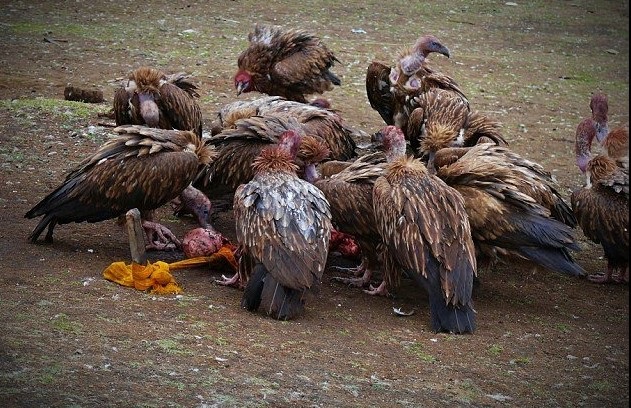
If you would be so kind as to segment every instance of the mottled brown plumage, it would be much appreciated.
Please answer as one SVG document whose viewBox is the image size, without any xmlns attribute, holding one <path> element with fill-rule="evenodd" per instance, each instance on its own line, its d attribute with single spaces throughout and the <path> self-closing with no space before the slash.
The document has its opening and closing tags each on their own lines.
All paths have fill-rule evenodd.
<svg viewBox="0 0 631 408">
<path fill-rule="evenodd" d="M 70 172 L 63 183 L 25 214 L 26 218 L 44 216 L 29 237 L 34 243 L 47 226 L 46 241 L 52 241 L 54 227 L 58 224 L 65 224 L 73 222 L 97 222 L 118 217 L 133 208 L 138 208 L 146 220 L 152 211 L 178 196 L 192 181 L 201 167 L 211 162 L 214 156 L 214 149 L 203 145 L 199 137 L 190 131 L 163 130 L 141 126 L 130 125 L 114 128 L 118 135 L 107 142 Z"/>
<path fill-rule="evenodd" d="M 228 194 L 232 194 L 238 186 L 251 180 L 254 174 L 252 163 L 265 147 L 277 143 L 279 137 L 284 131 L 292 129 L 302 133 L 302 129 L 299 123 L 294 119 L 285 119 L 281 117 L 269 116 L 254 116 L 243 119 L 237 120 L 232 127 L 224 130 L 220 133 L 205 140 L 206 144 L 215 146 L 217 150 L 217 156 L 210 165 L 202 170 L 193 184 L 213 199 Z"/>
<path fill-rule="evenodd" d="M 615 159 L 606 155 L 599 155 L 592 157 L 590 152 L 592 140 L 597 137 L 597 128 L 593 124 L 593 119 L 589 118 L 580 122 L 576 131 L 576 158 L 577 164 L 587 177 L 585 186 L 574 191 L 571 196 L 571 202 L 572 208 L 585 235 L 595 243 L 601 244 L 607 261 L 607 266 L 604 274 L 596 274 L 588 276 L 590 280 L 597 283 L 616 282 L 629 282 L 629 190 L 628 167 L 620 167 Z"/>
<path fill-rule="evenodd" d="M 333 89 L 334 85 L 340 85 L 341 81 L 331 70 L 334 64 L 339 61 L 334 54 L 321 40 L 318 36 L 301 29 L 286 29 L 281 27 L 257 24 L 252 32 L 248 36 L 249 46 L 239 56 L 237 61 L 238 70 L 234 78 L 234 84 L 238 95 L 245 92 L 255 91 L 271 95 L 278 95 L 290 100 L 307 103 L 306 97 L 312 94 L 320 94 Z"/>
<path fill-rule="evenodd" d="M 516 257 L 529 260 L 548 269 L 574 276 L 581 276 L 586 273 L 572 258 L 569 250 L 580 250 L 572 230 L 573 219 L 562 199 L 558 194 L 550 177 L 540 166 L 524 159 L 502 147 L 489 143 L 485 143 L 461 150 L 465 153 L 460 155 L 456 149 L 445 149 L 437 151 L 434 163 L 437 176 L 460 193 L 463 198 L 480 264 L 489 264 L 499 257 L 507 258 Z M 555 211 L 559 220 L 552 217 L 551 211 Z"/>
<path fill-rule="evenodd" d="M 478 143 L 474 147 L 444 148 L 437 151 L 435 155 L 433 164 L 436 169 L 453 164 L 472 149 L 469 160 L 478 160 L 480 166 L 487 162 L 494 168 L 502 169 L 502 173 L 498 176 L 506 177 L 510 176 L 509 180 L 522 192 L 531 197 L 539 204 L 549 210 L 552 217 L 573 228 L 577 226 L 577 222 L 570 207 L 565 201 L 560 192 L 560 187 L 552 174 L 541 165 L 525 158 L 505 146 L 499 146 L 493 143 Z"/>
<path fill-rule="evenodd" d="M 433 156 L 438 150 L 448 147 L 454 147 L 473 146 L 483 137 L 491 140 L 499 145 L 509 145 L 500 133 L 500 124 L 475 111 L 471 111 L 468 103 L 452 92 L 437 88 L 433 88 L 414 98 L 411 104 L 414 108 L 409 117 L 406 135 L 414 152 L 417 157 L 428 157 L 430 167 Z"/>
<path fill-rule="evenodd" d="M 382 175 L 386 164 L 385 158 L 382 153 L 378 152 L 360 157 L 353 162 L 344 162 L 345 166 L 340 165 L 340 171 L 335 174 L 314 181 L 315 186 L 322 191 L 330 204 L 333 224 L 337 230 L 353 236 L 361 249 L 362 262 L 358 268 L 350 268 L 360 278 L 335 278 L 337 280 L 357 286 L 363 286 L 369 283 L 373 273 L 381 266 L 377 250 L 382 241 L 377 227 L 372 204 L 372 192 L 375 180 Z"/>
<path fill-rule="evenodd" d="M 280 97 L 264 97 L 249 101 L 237 101 L 225 106 L 219 111 L 217 119 L 213 123 L 213 129 L 220 131 L 224 129 L 234 127 L 237 120 L 257 115 L 266 117 L 271 116 L 284 119 L 295 118 L 301 125 L 305 134 L 321 138 L 326 141 L 330 151 L 330 159 L 335 160 L 348 160 L 356 156 L 356 143 L 355 139 L 364 136 L 361 132 L 349 126 L 339 114 L 332 110 L 294 101 L 289 101 Z"/>
<path fill-rule="evenodd" d="M 614 160 L 619 167 L 629 168 L 629 130 L 628 125 L 624 125 L 612 129 L 601 143 L 608 156 Z"/>
<path fill-rule="evenodd" d="M 331 216 L 328 203 L 322 192 L 310 183 L 299 178 L 296 173 L 298 167 L 294 164 L 295 154 L 290 151 L 300 143 L 300 138 L 296 132 L 290 130 L 282 134 L 279 145 L 264 149 L 253 164 L 255 174 L 252 180 L 238 188 L 234 197 L 234 209 L 237 238 L 242 250 L 242 255 L 239 268 L 242 281 L 247 282 L 241 306 L 253 311 L 262 306 L 267 314 L 277 319 L 290 319 L 302 314 L 307 294 L 318 287 L 325 267 L 331 230 Z"/>
<path fill-rule="evenodd" d="M 401 50 L 398 56 L 396 65 L 392 68 L 386 64 L 374 60 L 368 67 L 366 74 L 366 90 L 371 107 L 377 111 L 387 125 L 394 125 L 406 132 L 408 117 L 414 108 L 411 104 L 413 98 L 433 88 L 443 89 L 461 97 L 464 102 L 468 100 L 454 79 L 449 76 L 433 70 L 426 62 L 427 56 L 432 52 L 440 53 L 448 57 L 450 56 L 449 50 L 445 47 L 433 36 L 427 35 L 420 38 L 414 46 Z"/>
<path fill-rule="evenodd" d="M 202 134 L 202 113 L 196 99 L 199 95 L 196 86 L 189 80 L 188 76 L 182 73 L 167 75 L 156 69 L 149 67 L 140 67 L 130 73 L 123 86 L 117 89 L 114 96 L 113 107 L 116 125 L 144 125 L 150 127 L 165 129 L 188 130 L 195 132 L 199 138 Z"/>
<path fill-rule="evenodd" d="M 429 295 L 432 330 L 458 333 L 466 333 L 475 331 L 475 313 L 472 307 L 472 287 L 476 269 L 475 251 L 470 228 L 462 197 L 440 179 L 430 174 L 420 160 L 405 156 L 404 149 L 398 149 L 399 158 L 392 155 L 383 175 L 375 181 L 373 192 L 373 205 L 377 225 L 386 248 L 384 255 L 386 284 L 392 287 L 398 284 L 401 276 L 407 276 L 426 289 Z M 404 139 L 402 131 L 389 125 L 378 134 L 383 138 L 385 148 L 394 139 L 399 146 Z"/>
</svg>

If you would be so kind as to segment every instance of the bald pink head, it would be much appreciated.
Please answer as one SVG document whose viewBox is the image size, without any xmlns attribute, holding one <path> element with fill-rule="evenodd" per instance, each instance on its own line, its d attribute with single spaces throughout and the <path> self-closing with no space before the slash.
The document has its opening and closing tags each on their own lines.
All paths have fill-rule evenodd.
<svg viewBox="0 0 631 408">
<path fill-rule="evenodd" d="M 596 136 L 596 129 L 594 120 L 590 118 L 586 118 L 577 125 L 575 140 L 575 152 L 577 165 L 584 174 L 588 163 L 591 158 L 591 148 L 593 140 Z"/>
<path fill-rule="evenodd" d="M 406 148 L 406 142 L 405 137 L 401 129 L 395 126 L 387 126 L 371 136 L 371 140 L 374 145 L 385 153 L 388 162 L 390 162 L 400 157 L 405 156 Z"/>
<path fill-rule="evenodd" d="M 592 95 L 590 102 L 590 107 L 592 114 L 592 119 L 594 120 L 596 128 L 596 136 L 599 142 L 603 142 L 607 135 L 608 131 L 608 99 L 605 93 L 598 91 Z"/>
</svg>

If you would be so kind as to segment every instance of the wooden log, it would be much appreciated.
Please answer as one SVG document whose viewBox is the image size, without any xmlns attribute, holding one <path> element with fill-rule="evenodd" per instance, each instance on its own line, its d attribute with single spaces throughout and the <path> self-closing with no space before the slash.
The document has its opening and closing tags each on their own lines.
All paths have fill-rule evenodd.
<svg viewBox="0 0 631 408">
<path fill-rule="evenodd" d="M 126 213 L 126 222 L 128 234 L 132 261 L 141 265 L 145 265 L 147 261 L 146 250 L 146 246 L 140 213 L 138 209 L 135 208 L 130 210 Z"/>
<path fill-rule="evenodd" d="M 88 103 L 99 103 L 104 102 L 103 91 L 96 89 L 91 90 L 89 89 L 83 89 L 69 85 L 64 88 L 64 97 L 66 100 L 83 102 Z"/>
</svg>

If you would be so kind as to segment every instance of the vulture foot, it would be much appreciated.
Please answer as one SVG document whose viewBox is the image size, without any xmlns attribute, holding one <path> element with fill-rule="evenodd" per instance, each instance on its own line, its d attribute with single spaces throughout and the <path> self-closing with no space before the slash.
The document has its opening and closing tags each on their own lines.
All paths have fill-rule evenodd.
<svg viewBox="0 0 631 408">
<path fill-rule="evenodd" d="M 602 284 L 607 283 L 629 283 L 629 277 L 628 268 L 624 269 L 620 268 L 619 269 L 613 268 L 608 268 L 606 272 L 604 273 L 595 274 L 588 276 L 588 280 L 594 283 Z"/>
<path fill-rule="evenodd" d="M 231 277 L 227 277 L 224 275 L 222 275 L 221 279 L 215 279 L 214 282 L 220 285 L 224 286 L 228 286 L 237 288 L 241 288 L 242 287 L 241 282 L 241 280 L 238 272 Z"/>
<path fill-rule="evenodd" d="M 366 293 L 370 295 L 376 295 L 388 297 L 391 297 L 391 295 L 388 290 L 387 290 L 385 281 L 382 281 L 380 285 L 377 287 L 372 286 L 374 285 L 370 285 L 369 289 L 363 291 Z"/>
<path fill-rule="evenodd" d="M 142 224 L 145 234 L 147 242 L 146 247 L 147 250 L 160 250 L 160 251 L 177 249 L 181 247 L 181 243 L 173 233 L 166 227 L 158 223 L 144 220 Z"/>
<path fill-rule="evenodd" d="M 372 277 L 372 271 L 365 267 L 364 261 L 357 267 L 352 268 L 336 267 L 332 267 L 336 270 L 349 273 L 355 276 L 350 278 L 342 277 L 334 277 L 330 279 L 335 282 L 339 282 L 347 284 L 353 287 L 365 287 L 370 281 Z"/>
</svg>

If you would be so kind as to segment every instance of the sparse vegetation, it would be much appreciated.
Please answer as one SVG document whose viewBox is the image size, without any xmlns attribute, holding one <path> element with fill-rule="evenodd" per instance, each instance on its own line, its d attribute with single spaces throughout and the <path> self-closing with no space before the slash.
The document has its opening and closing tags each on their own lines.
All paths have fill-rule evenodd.
<svg viewBox="0 0 631 408">
<path fill-rule="evenodd" d="M 112 262 L 129 259 L 129 243 L 116 222 L 63 225 L 53 244 L 30 244 L 26 238 L 35 224 L 22 215 L 62 180 L 68 169 L 109 138 L 111 127 L 99 124 L 110 108 L 114 89 L 132 68 L 152 64 L 168 72 L 190 72 L 199 85 L 205 124 L 213 120 L 218 108 L 237 99 L 232 83 L 238 53 L 245 46 L 248 31 L 258 22 L 297 26 L 317 31 L 341 59 L 334 69 L 342 79 L 342 86 L 325 95 L 348 123 L 370 134 L 384 124 L 366 100 L 364 79 L 367 65 L 374 59 L 392 63 L 401 46 L 411 45 L 420 33 L 433 33 L 449 46 L 452 57 L 430 56 L 431 66 L 454 77 L 469 96 L 472 107 L 500 121 L 511 148 L 553 171 L 565 196 L 585 180 L 573 163 L 573 132 L 580 118 L 589 113 L 589 95 L 598 87 L 609 94 L 611 123 L 628 123 L 628 1 L 518 2 L 451 2 L 369 1 L 255 2 L 184 2 L 160 0 L 145 3 L 10 1 L 1 4 L 0 41 L 4 64 L 0 70 L 0 254 L 0 316 L 5 323 L 0 338 L 0 396 L 5 406 L 259 407 L 264 406 L 356 407 L 368 404 L 387 407 L 428 406 L 629 406 L 629 285 L 601 286 L 549 273 L 517 260 L 479 269 L 480 285 L 473 294 L 479 327 L 473 335 L 461 336 L 430 331 L 426 293 L 405 279 L 393 298 L 373 297 L 327 279 L 339 273 L 326 270 L 320 292 L 299 321 L 279 322 L 240 308 L 241 291 L 212 283 L 227 271 L 200 268 L 177 271 L 176 279 L 185 290 L 180 296 L 156 296 L 116 285 L 101 278 L 102 270 Z M 63 89 L 67 84 L 102 89 L 107 102 L 93 105 L 63 100 Z M 581 237 L 582 251 L 571 254 L 591 272 L 604 270 L 601 248 Z M 175 217 L 167 205 L 156 214 L 179 235 L 192 226 L 188 219 Z M 234 228 L 227 211 L 219 210 L 213 225 L 230 236 Z M 152 260 L 174 261 L 182 255 L 177 252 L 150 252 Z M 392 306 L 417 311 L 412 317 L 394 317 Z"/>
</svg>

